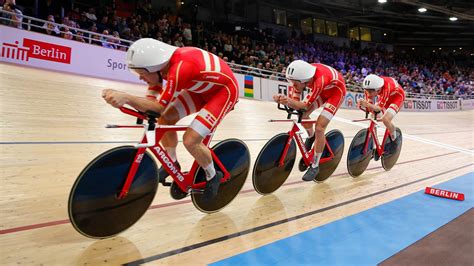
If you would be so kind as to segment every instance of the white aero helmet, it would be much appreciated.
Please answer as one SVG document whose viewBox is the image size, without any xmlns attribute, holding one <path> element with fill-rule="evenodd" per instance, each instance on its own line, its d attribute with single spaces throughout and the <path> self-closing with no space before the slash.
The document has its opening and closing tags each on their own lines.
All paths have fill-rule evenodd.
<svg viewBox="0 0 474 266">
<path fill-rule="evenodd" d="M 127 54 L 127 59 L 126 59 L 128 67 L 131 70 L 137 72 L 136 70 L 145 70 L 148 72 L 155 72 L 159 71 L 164 68 L 169 61 L 172 55 L 177 48 L 178 47 L 173 46 L 157 40 L 150 38 L 143 38 L 134 42 L 129 48 Z"/>
<path fill-rule="evenodd" d="M 364 90 L 365 89 L 379 91 L 383 86 L 384 85 L 384 81 L 383 78 L 373 74 L 369 74 L 364 78 L 362 86 Z"/>
<path fill-rule="evenodd" d="M 316 67 L 302 60 L 295 60 L 289 64 L 286 70 L 286 76 L 287 80 L 294 80 L 302 82 L 306 82 L 312 78 L 314 77 L 316 71 Z"/>
</svg>

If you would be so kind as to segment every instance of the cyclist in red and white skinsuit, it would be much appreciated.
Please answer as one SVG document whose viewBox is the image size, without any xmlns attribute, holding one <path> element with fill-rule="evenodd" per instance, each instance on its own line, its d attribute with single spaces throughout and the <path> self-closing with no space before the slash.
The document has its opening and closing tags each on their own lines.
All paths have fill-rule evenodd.
<svg viewBox="0 0 474 266">
<path fill-rule="evenodd" d="M 301 60 L 295 60 L 287 67 L 286 74 L 287 79 L 291 84 L 288 97 L 281 94 L 274 95 L 273 98 L 276 102 L 286 105 L 297 110 L 306 109 L 303 118 L 308 119 L 311 113 L 320 107 L 324 107 L 317 120 L 313 129 L 311 124 L 306 124 L 305 126 L 310 137 L 305 144 L 310 148 L 313 140 L 315 140 L 315 158 L 313 163 L 303 177 L 303 181 L 311 181 L 316 177 L 319 171 L 319 163 L 325 144 L 325 131 L 329 123 L 342 103 L 346 92 L 346 88 L 344 79 L 342 75 L 332 67 L 322 64 L 310 64 Z M 310 91 L 303 101 L 301 101 L 301 94 L 304 88 L 309 88 Z"/>
<path fill-rule="evenodd" d="M 209 148 L 202 144 L 202 140 L 213 131 L 227 113 L 232 110 L 238 99 L 238 84 L 229 66 L 221 59 L 215 55 L 203 50 L 192 47 L 178 48 L 150 38 L 143 38 L 132 44 L 127 53 L 127 61 L 129 69 L 150 85 L 147 97 L 143 98 L 112 90 L 104 90 L 103 96 L 106 101 L 115 107 L 120 107 L 127 104 L 141 111 L 151 110 L 160 113 L 159 124 L 168 125 L 174 125 L 182 118 L 191 114 L 199 112 L 183 136 L 183 143 L 186 148 L 206 172 L 207 182 L 203 197 L 203 201 L 209 201 L 216 196 L 223 173 L 216 172 Z M 176 132 L 169 132 L 164 135 L 161 142 L 173 160 L 177 162 L 176 149 L 178 141 Z M 161 167 L 160 172 L 160 180 L 164 181 L 168 173 Z M 162 88 L 161 77 L 166 80 L 166 86 Z"/>
<path fill-rule="evenodd" d="M 360 99 L 357 105 L 367 108 L 371 111 L 379 112 L 383 112 L 382 120 L 384 124 L 389 131 L 393 141 L 397 137 L 395 127 L 392 121 L 399 111 L 405 98 L 405 94 L 403 89 L 394 78 L 379 76 L 370 73 L 363 81 L 362 86 L 365 90 L 365 99 Z M 373 99 L 378 95 L 378 99 L 375 105 Z"/>
</svg>

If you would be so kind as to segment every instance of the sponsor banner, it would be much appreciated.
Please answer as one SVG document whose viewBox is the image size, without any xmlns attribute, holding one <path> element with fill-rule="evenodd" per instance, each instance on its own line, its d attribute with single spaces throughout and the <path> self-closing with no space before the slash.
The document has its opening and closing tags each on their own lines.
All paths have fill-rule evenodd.
<svg viewBox="0 0 474 266">
<path fill-rule="evenodd" d="M 258 99 L 265 101 L 273 101 L 273 95 L 278 94 L 282 94 L 287 95 L 288 91 L 289 83 L 281 81 L 266 79 L 261 78 L 261 97 Z"/>
<path fill-rule="evenodd" d="M 468 99 L 464 100 L 461 100 L 461 110 L 470 110 L 474 109 L 474 99 Z"/>
<path fill-rule="evenodd" d="M 409 98 L 404 101 L 402 108 L 401 107 L 402 111 L 456 111 L 460 110 L 460 100 L 443 100 L 421 99 L 415 99 Z"/>
<path fill-rule="evenodd" d="M 449 191 L 430 187 L 426 187 L 425 190 L 425 194 L 427 194 L 435 196 L 440 197 L 457 200 L 461 201 L 465 201 L 464 200 L 465 197 L 463 193 Z"/>
<path fill-rule="evenodd" d="M 138 78 L 129 72 L 125 63 L 125 52 L 70 40 L 49 36 L 49 35 L 26 31 L 0 25 L 0 61 L 33 67 L 59 71 L 64 72 L 101 78 L 117 80 L 144 84 Z"/>
<path fill-rule="evenodd" d="M 365 95 L 362 93 L 350 92 L 346 92 L 343 103 L 342 103 L 340 108 L 347 109 L 357 109 L 357 101 L 360 99 L 364 99 Z"/>
<path fill-rule="evenodd" d="M 254 98 L 254 78 L 253 76 L 245 75 L 244 80 L 244 95 L 245 97 Z"/>
</svg>

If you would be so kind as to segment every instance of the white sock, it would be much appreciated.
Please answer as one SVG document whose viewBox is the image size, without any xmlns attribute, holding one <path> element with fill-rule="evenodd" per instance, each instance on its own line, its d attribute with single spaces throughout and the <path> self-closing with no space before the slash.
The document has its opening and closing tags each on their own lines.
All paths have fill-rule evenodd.
<svg viewBox="0 0 474 266">
<path fill-rule="evenodd" d="M 176 147 L 164 147 L 164 149 L 165 149 L 172 160 L 174 162 L 178 161 L 177 160 Z"/>
<path fill-rule="evenodd" d="M 397 137 L 397 133 L 396 128 L 395 130 L 391 136 L 392 136 L 392 140 L 394 141 Z"/>
<path fill-rule="evenodd" d="M 322 155 L 322 153 L 315 153 L 315 158 L 312 164 L 312 168 L 315 168 L 319 166 L 319 162 Z"/>
<path fill-rule="evenodd" d="M 216 171 L 213 163 L 212 161 L 209 165 L 203 168 L 206 174 L 206 178 L 208 182 L 210 180 L 216 175 Z"/>
</svg>

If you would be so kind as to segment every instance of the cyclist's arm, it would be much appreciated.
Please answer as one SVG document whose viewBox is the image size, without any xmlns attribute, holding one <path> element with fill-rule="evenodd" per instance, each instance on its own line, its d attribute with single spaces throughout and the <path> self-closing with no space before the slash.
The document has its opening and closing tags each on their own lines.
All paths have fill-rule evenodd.
<svg viewBox="0 0 474 266">
<path fill-rule="evenodd" d="M 181 61 L 176 64 L 172 65 L 169 70 L 166 85 L 159 95 L 157 101 L 150 97 L 145 98 L 129 95 L 127 103 L 138 110 L 143 112 L 149 110 L 154 111 L 162 114 L 170 102 L 172 102 L 175 97 L 177 91 L 179 91 L 182 84 L 185 76 L 187 78 L 192 75 L 185 69 L 193 69 L 182 61 Z"/>
<path fill-rule="evenodd" d="M 366 105 L 365 103 L 366 108 L 370 111 L 376 112 L 380 112 L 382 109 L 383 108 L 379 105 L 380 103 L 380 99 L 375 105 L 373 102 L 373 97 L 372 99 L 366 91 L 364 93 L 365 97 Z"/>
<path fill-rule="evenodd" d="M 379 112 L 383 110 L 383 108 L 378 105 L 373 104 L 369 103 L 368 102 L 367 107 L 370 111 Z"/>
<path fill-rule="evenodd" d="M 325 85 L 324 78 L 324 76 L 320 76 L 322 77 L 317 78 L 313 85 L 313 87 L 311 91 L 312 92 L 308 94 L 302 103 L 303 105 L 304 103 L 304 107 L 298 109 L 308 109 L 319 96 Z"/>
<path fill-rule="evenodd" d="M 306 109 L 310 106 L 304 102 L 301 102 L 290 98 L 288 99 L 288 103 L 287 105 L 291 108 L 295 109 L 296 110 Z"/>
<path fill-rule="evenodd" d="M 127 95 L 127 104 L 141 112 L 152 111 L 156 112 L 161 113 L 165 110 L 165 106 L 164 106 L 157 101 L 152 99 L 145 98 L 132 95 Z"/>
<path fill-rule="evenodd" d="M 171 66 L 169 70 L 166 85 L 158 99 L 159 104 L 165 107 L 173 101 L 179 91 L 185 86 L 187 81 L 193 80 L 196 75 L 196 67 L 192 63 L 183 61 L 179 61 Z"/>
</svg>

